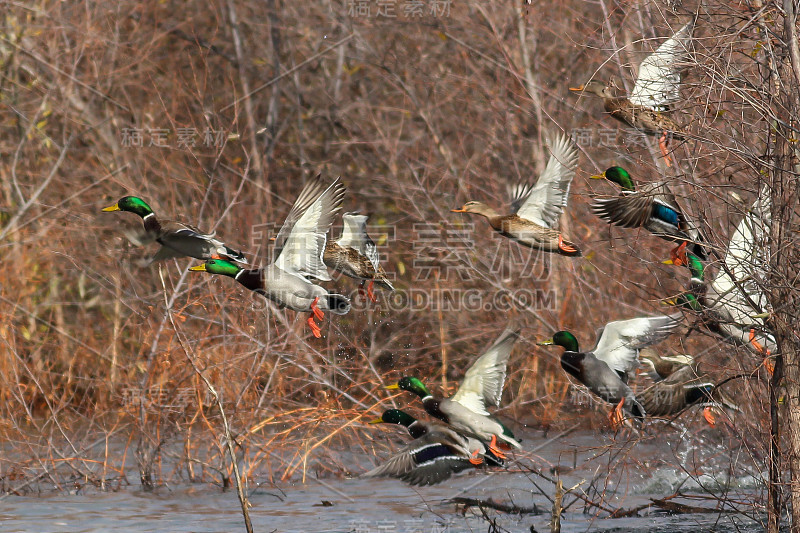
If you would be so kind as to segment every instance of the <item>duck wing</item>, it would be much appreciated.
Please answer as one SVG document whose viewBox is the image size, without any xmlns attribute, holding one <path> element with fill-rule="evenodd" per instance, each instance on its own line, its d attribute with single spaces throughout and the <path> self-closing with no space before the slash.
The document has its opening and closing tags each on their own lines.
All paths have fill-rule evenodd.
<svg viewBox="0 0 800 533">
<path fill-rule="evenodd" d="M 343 229 L 341 237 L 337 242 L 340 246 L 353 248 L 363 255 L 368 258 L 373 267 L 377 270 L 380 262 L 377 247 L 367 233 L 366 226 L 368 216 L 355 213 L 348 213 L 343 215 Z"/>
<path fill-rule="evenodd" d="M 338 178 L 326 187 L 319 175 L 307 184 L 296 201 L 277 236 L 274 252 L 275 264 L 280 269 L 290 273 L 313 277 L 326 282 L 331 279 L 323 260 L 327 232 L 332 224 L 335 213 L 340 209 L 346 188 L 338 182 Z"/>
<path fill-rule="evenodd" d="M 680 90 L 681 72 L 688 66 L 689 46 L 695 22 L 689 22 L 663 43 L 656 50 L 642 61 L 635 84 L 628 99 L 633 104 L 650 108 L 660 112 L 667 111 L 670 105 L 680 99 Z"/>
<path fill-rule="evenodd" d="M 569 189 L 578 164 L 578 150 L 572 141 L 563 133 L 559 133 L 550 143 L 551 154 L 545 169 L 535 184 L 525 183 L 518 184 L 511 190 L 511 211 L 520 217 L 534 222 L 539 225 L 550 228 L 556 226 L 561 213 L 567 204 Z"/>
<path fill-rule="evenodd" d="M 519 336 L 519 330 L 506 329 L 490 347 L 479 357 L 467 371 L 463 380 L 458 390 L 450 400 L 458 403 L 474 412 L 486 416 L 490 415 L 486 409 L 486 405 L 499 406 L 507 371 L 507 363 L 513 346 Z"/>
<path fill-rule="evenodd" d="M 362 477 L 393 477 L 401 479 L 412 485 L 431 485 L 439 483 L 447 479 L 453 474 L 472 467 L 469 461 L 469 451 L 463 438 L 448 428 L 438 428 L 416 439 L 406 446 L 384 463 L 362 475 Z"/>
<path fill-rule="evenodd" d="M 646 317 L 610 322 L 603 328 L 596 345 L 592 351 L 596 358 L 604 362 L 613 370 L 621 375 L 625 375 L 639 365 L 638 353 L 640 349 L 657 343 L 669 336 L 680 323 L 682 315 L 676 314 L 666 316 Z"/>
</svg>

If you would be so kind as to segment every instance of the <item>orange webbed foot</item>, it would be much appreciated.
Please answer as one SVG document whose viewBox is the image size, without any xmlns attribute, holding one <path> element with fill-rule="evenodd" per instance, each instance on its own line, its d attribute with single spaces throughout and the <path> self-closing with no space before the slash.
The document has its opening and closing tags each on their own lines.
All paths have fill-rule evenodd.
<svg viewBox="0 0 800 533">
<path fill-rule="evenodd" d="M 318 295 L 313 301 L 310 306 L 311 311 L 316 319 L 320 321 L 324 320 L 324 314 L 317 305 L 319 300 Z"/>
<path fill-rule="evenodd" d="M 473 450 L 471 457 L 469 458 L 469 462 L 475 466 L 479 466 L 479 465 L 483 464 L 483 459 L 479 454 L 479 450 L 475 450 L 474 452 Z"/>
<path fill-rule="evenodd" d="M 768 350 L 756 340 L 755 333 L 755 329 L 751 327 L 749 334 L 749 340 L 758 353 L 759 353 L 763 356 L 767 357 L 771 355 L 771 352 Z"/>
<path fill-rule="evenodd" d="M 507 457 L 504 452 L 500 448 L 497 439 L 497 435 L 492 435 L 492 439 L 488 446 L 490 451 L 499 459 L 506 459 Z"/>
<path fill-rule="evenodd" d="M 622 409 L 624 404 L 625 398 L 622 398 L 616 406 L 611 411 L 608 416 L 612 429 L 617 430 L 622 426 L 624 419 L 624 414 Z"/>
<path fill-rule="evenodd" d="M 670 258 L 673 264 L 677 266 L 688 264 L 688 260 L 686 252 L 686 248 L 688 243 L 689 242 L 685 241 L 670 251 Z"/>
<path fill-rule="evenodd" d="M 672 166 L 670 155 L 668 149 L 668 132 L 664 131 L 658 141 L 665 163 L 668 168 Z"/>
<path fill-rule="evenodd" d="M 558 249 L 566 253 L 576 253 L 578 250 L 574 247 L 567 244 L 563 241 L 563 239 L 562 235 L 558 235 Z"/>
<path fill-rule="evenodd" d="M 370 280 L 368 284 L 367 285 L 367 289 L 366 291 L 369 298 L 371 302 L 376 303 L 378 301 L 374 293 L 373 289 L 374 285 L 374 281 Z"/>
<path fill-rule="evenodd" d="M 314 317 L 312 316 L 307 319 L 307 323 L 313 335 L 317 338 L 321 338 L 321 330 L 319 326 L 314 322 Z"/>
<path fill-rule="evenodd" d="M 715 427 L 716 423 L 715 417 L 711 406 L 708 406 L 704 408 L 703 415 L 708 424 L 712 427 Z"/>
</svg>

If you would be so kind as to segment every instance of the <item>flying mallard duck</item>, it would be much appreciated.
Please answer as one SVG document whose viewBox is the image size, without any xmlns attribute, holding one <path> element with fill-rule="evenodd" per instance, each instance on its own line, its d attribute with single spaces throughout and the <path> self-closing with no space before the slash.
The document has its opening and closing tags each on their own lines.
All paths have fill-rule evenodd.
<svg viewBox="0 0 800 533">
<path fill-rule="evenodd" d="M 566 349 L 560 359 L 562 368 L 600 398 L 616 406 L 609 417 L 615 427 L 623 420 L 622 407 L 637 418 L 644 419 L 646 412 L 627 384 L 628 373 L 639 365 L 639 351 L 643 348 L 657 343 L 669 336 L 680 323 L 680 315 L 644 317 L 611 322 L 598 332 L 596 346 L 590 351 L 581 353 L 576 337 L 568 331 L 557 331 L 551 339 L 540 342 L 539 345 L 558 345 Z"/>
<path fill-rule="evenodd" d="M 580 256 L 581 252 L 576 245 L 564 240 L 558 228 L 558 220 L 563 209 L 567 204 L 569 188 L 578 164 L 578 150 L 564 134 L 559 134 L 552 143 L 550 160 L 535 185 L 520 182 L 511 192 L 511 214 L 502 215 L 486 204 L 476 201 L 468 201 L 462 208 L 450 210 L 459 213 L 475 213 L 486 217 L 492 228 L 501 234 L 526 246 L 567 256 Z"/>
<path fill-rule="evenodd" d="M 516 448 L 521 446 L 509 429 L 487 412 L 486 405 L 499 406 L 506 374 L 507 362 L 513 345 L 519 337 L 519 330 L 506 329 L 489 349 L 479 357 L 466 373 L 460 387 L 452 398 L 438 398 L 433 396 L 417 377 L 404 377 L 397 383 L 386 388 L 406 390 L 419 396 L 427 413 L 446 422 L 457 432 L 478 439 L 483 442 L 489 441 L 488 448 L 497 458 L 504 459 L 506 455 L 498 448 L 498 439 Z"/>
<path fill-rule="evenodd" d="M 323 258 L 327 266 L 350 277 L 362 280 L 359 291 L 363 291 L 365 281 L 369 281 L 366 292 L 371 301 L 377 301 L 372 289 L 375 283 L 391 292 L 394 288 L 387 278 L 386 273 L 380 263 L 379 254 L 375 244 L 366 232 L 366 226 L 367 216 L 354 213 L 347 213 L 343 215 L 343 229 L 340 238 L 335 241 L 328 241 L 325 248 Z"/>
<path fill-rule="evenodd" d="M 656 182 L 637 191 L 634 181 L 626 170 L 617 166 L 606 169 L 602 174 L 591 176 L 595 179 L 606 179 L 621 186 L 621 194 L 613 198 L 597 199 L 590 208 L 594 214 L 615 225 L 627 228 L 635 228 L 642 227 L 656 236 L 669 241 L 681 244 L 670 253 L 673 259 L 679 257 L 689 241 L 692 243 L 691 250 L 697 255 L 705 259 L 706 254 L 699 242 L 701 238 L 699 231 L 684 214 L 677 201 L 666 182 Z"/>
<path fill-rule="evenodd" d="M 712 320 L 706 322 L 706 327 L 711 331 L 719 334 L 730 344 L 752 346 L 760 355 L 769 356 L 777 350 L 776 338 L 767 330 L 763 319 L 768 307 L 767 299 L 759 284 L 765 281 L 765 266 L 768 262 L 766 242 L 771 218 L 771 204 L 767 191 L 763 190 L 735 229 L 730 239 L 724 263 L 710 285 L 705 284 L 705 266 L 702 260 L 690 252 L 685 252 L 678 261 L 666 260 L 666 264 L 687 264 L 692 274 L 690 290 L 665 302 L 702 313 Z"/>
<path fill-rule="evenodd" d="M 397 409 L 388 409 L 380 417 L 369 422 L 369 424 L 391 424 L 400 425 L 406 428 L 410 436 L 416 439 L 426 434 L 441 428 L 447 428 L 444 425 L 433 422 L 426 422 L 418 420 L 404 411 Z M 503 466 L 504 462 L 485 449 L 482 443 L 478 440 L 471 437 L 464 437 L 467 442 L 467 446 L 472 452 L 470 460 L 473 464 L 478 465 L 482 464 L 485 459 L 488 464 L 495 466 Z"/>
<path fill-rule="evenodd" d="M 214 238 L 214 234 L 204 234 L 199 229 L 184 223 L 168 220 L 159 221 L 149 205 L 143 200 L 134 196 L 124 196 L 116 204 L 103 208 L 103 212 L 124 211 L 133 213 L 141 217 L 143 221 L 143 232 L 128 235 L 129 239 L 139 246 L 155 241 L 159 243 L 161 247 L 151 260 L 153 262 L 178 257 L 188 256 L 198 259 L 228 259 L 239 262 L 245 262 L 244 254 L 230 248 L 220 241 Z"/>
<path fill-rule="evenodd" d="M 327 233 L 335 214 L 339 210 L 346 189 L 336 180 L 327 187 L 319 176 L 306 185 L 290 211 L 276 239 L 273 253 L 274 263 L 260 269 L 245 270 L 225 260 L 212 260 L 191 268 L 192 271 L 202 271 L 232 277 L 245 287 L 266 297 L 280 306 L 300 312 L 312 312 L 307 322 L 314 336 L 319 338 L 322 332 L 313 319 L 324 319 L 323 309 L 342 316 L 350 310 L 349 300 L 342 295 L 330 293 L 307 279 L 311 277 L 323 280 L 330 279 L 322 257 Z"/>
<path fill-rule="evenodd" d="M 631 94 L 627 97 L 616 97 L 612 94 L 610 86 L 597 80 L 592 80 L 582 86 L 570 90 L 595 94 L 603 99 L 605 111 L 618 120 L 648 135 L 660 135 L 659 144 L 667 166 L 671 166 L 667 144 L 669 137 L 684 139 L 684 129 L 669 115 L 670 105 L 680 100 L 680 74 L 687 64 L 689 45 L 694 27 L 694 22 L 689 22 L 668 39 L 654 52 L 645 58 L 640 65 L 638 76 Z"/>
<path fill-rule="evenodd" d="M 447 479 L 453 474 L 483 464 L 482 456 L 486 451 L 482 443 L 474 439 L 465 438 L 452 429 L 440 424 L 423 424 L 400 410 L 389 410 L 380 418 L 370 423 L 384 422 L 405 425 L 408 429 L 414 440 L 381 465 L 365 473 L 360 477 L 393 477 L 398 478 L 412 485 L 434 485 Z"/>
<path fill-rule="evenodd" d="M 704 417 L 709 424 L 715 426 L 715 421 L 712 408 L 720 405 L 731 410 L 740 411 L 739 407 L 722 393 L 705 375 L 701 373 L 697 365 L 688 365 L 682 367 L 663 380 L 658 382 L 639 393 L 637 397 L 649 416 L 669 417 L 678 414 L 690 406 L 697 405 L 705 406 Z"/>
<path fill-rule="evenodd" d="M 694 364 L 694 358 L 688 354 L 666 355 L 662 355 L 650 348 L 645 348 L 640 350 L 639 357 L 648 369 L 647 373 L 655 382 L 662 381 L 681 369 Z"/>
</svg>

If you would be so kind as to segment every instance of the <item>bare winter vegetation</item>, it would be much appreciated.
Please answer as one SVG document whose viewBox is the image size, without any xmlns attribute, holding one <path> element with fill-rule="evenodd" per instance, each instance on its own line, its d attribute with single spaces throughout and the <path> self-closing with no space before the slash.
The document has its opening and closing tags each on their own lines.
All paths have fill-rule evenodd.
<svg viewBox="0 0 800 533">
<path fill-rule="evenodd" d="M 668 312 L 662 301 L 687 289 L 688 269 L 662 264 L 672 246 L 644 231 L 611 227 L 588 210 L 595 196 L 618 194 L 607 181 L 588 179 L 613 164 L 625 167 L 641 184 L 666 179 L 686 210 L 697 220 L 713 250 L 710 271 L 716 271 L 734 229 L 764 187 L 774 203 L 767 278 L 758 281 L 768 296 L 771 326 L 781 350 L 772 375 L 752 349 L 724 344 L 689 312 L 684 327 L 658 348 L 662 353 L 692 353 L 717 382 L 738 374 L 723 389 L 743 410 L 720 414 L 712 431 L 693 410 L 677 421 L 727 448 L 729 470 L 754 472 L 764 485 L 742 501 L 719 496 L 709 505 L 758 516 L 769 510 L 773 528 L 798 487 L 790 482 L 800 459 L 797 210 L 798 53 L 793 1 L 682 2 L 604 0 L 549 2 L 427 2 L 420 17 L 397 2 L 391 16 L 373 2 L 65 2 L 0 2 L 0 154 L 0 440 L 0 488 L 15 495 L 46 485 L 63 489 L 86 484 L 107 488 L 191 481 L 231 485 L 234 476 L 219 408 L 223 407 L 242 478 L 262 482 L 343 476 L 364 472 L 395 443 L 363 422 L 393 405 L 421 415 L 418 402 L 383 389 L 402 375 L 418 375 L 443 393 L 451 394 L 470 362 L 512 320 L 524 329 L 513 352 L 500 416 L 514 428 L 526 425 L 549 437 L 579 427 L 605 432 L 607 408 L 579 392 L 559 366 L 558 353 L 535 346 L 558 329 L 571 330 L 589 347 L 596 329 L 609 321 Z M 99 211 L 127 193 L 145 198 L 158 214 L 211 230 L 258 265 L 304 181 L 318 174 L 340 178 L 348 188 L 343 210 L 363 212 L 397 292 L 378 292 L 378 304 L 364 303 L 352 279 L 338 277 L 331 285 L 354 300 L 347 316 L 325 316 L 322 340 L 310 336 L 301 315 L 278 309 L 230 280 L 187 273 L 191 258 L 146 265 L 154 250 L 131 245 L 124 233 L 142 224 L 135 215 Z M 493 234 L 484 220 L 449 212 L 471 198 L 506 206 L 508 185 L 537 177 L 548 159 L 545 140 L 558 130 L 572 134 L 582 153 L 561 228 L 584 252 L 580 259 L 537 253 Z M 613 79 L 620 95 L 630 90 L 640 60 L 697 13 L 697 23 L 675 118 L 689 128 L 686 140 L 672 142 L 674 166 L 666 167 L 654 137 L 646 137 L 604 115 L 600 100 L 568 91 L 594 78 Z M 670 425 L 652 421 L 642 433 L 618 436 L 618 448 L 603 454 L 603 473 L 576 491 L 587 513 L 607 516 L 621 510 L 604 500 L 604 484 L 642 466 L 631 451 L 639 440 L 692 439 Z M 539 473 L 556 484 L 549 466 L 528 450 L 514 468 Z M 363 465 L 341 456 L 343 450 L 363 451 Z M 644 375 L 635 378 L 635 391 L 650 384 Z M 124 474 L 134 464 L 139 480 Z M 217 391 L 219 407 L 204 379 Z"/>
</svg>

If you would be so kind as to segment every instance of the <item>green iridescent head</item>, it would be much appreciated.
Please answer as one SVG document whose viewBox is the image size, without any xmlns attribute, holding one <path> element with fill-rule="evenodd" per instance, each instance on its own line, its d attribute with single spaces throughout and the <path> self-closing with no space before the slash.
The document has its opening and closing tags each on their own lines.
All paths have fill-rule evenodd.
<svg viewBox="0 0 800 533">
<path fill-rule="evenodd" d="M 693 282 L 704 283 L 704 267 L 703 263 L 698 256 L 695 255 L 688 251 L 686 254 L 688 262 L 688 267 L 691 272 Z"/>
<path fill-rule="evenodd" d="M 399 380 L 396 384 L 388 386 L 387 389 L 399 389 L 414 393 L 421 398 L 431 395 L 423 383 L 418 378 L 406 376 Z"/>
<path fill-rule="evenodd" d="M 415 418 L 401 410 L 397 409 L 389 409 L 384 412 L 381 417 L 370 422 L 371 424 L 384 423 L 401 425 L 407 427 L 411 426 L 416 420 Z"/>
<path fill-rule="evenodd" d="M 242 269 L 229 261 L 220 259 L 213 259 L 215 260 L 210 260 L 205 263 L 189 268 L 190 271 L 198 271 L 235 277 Z"/>
<path fill-rule="evenodd" d="M 635 191 L 635 185 L 629 173 L 623 168 L 618 166 L 614 166 L 607 169 L 600 175 L 592 176 L 592 178 L 599 179 L 604 178 L 619 185 L 623 190 L 630 191 Z"/>
<path fill-rule="evenodd" d="M 138 215 L 143 218 L 153 213 L 153 212 L 149 205 L 143 200 L 135 196 L 124 196 L 116 204 L 102 209 L 103 212 L 121 211 L 125 211 L 137 214 Z"/>
<path fill-rule="evenodd" d="M 571 332 L 561 330 L 555 333 L 552 338 L 538 343 L 540 345 L 557 345 L 563 347 L 566 351 L 579 352 L 579 345 L 577 339 Z"/>
<path fill-rule="evenodd" d="M 692 310 L 697 312 L 702 311 L 702 306 L 694 294 L 690 292 L 684 292 L 676 297 L 663 301 L 668 305 L 684 309 Z"/>
</svg>

